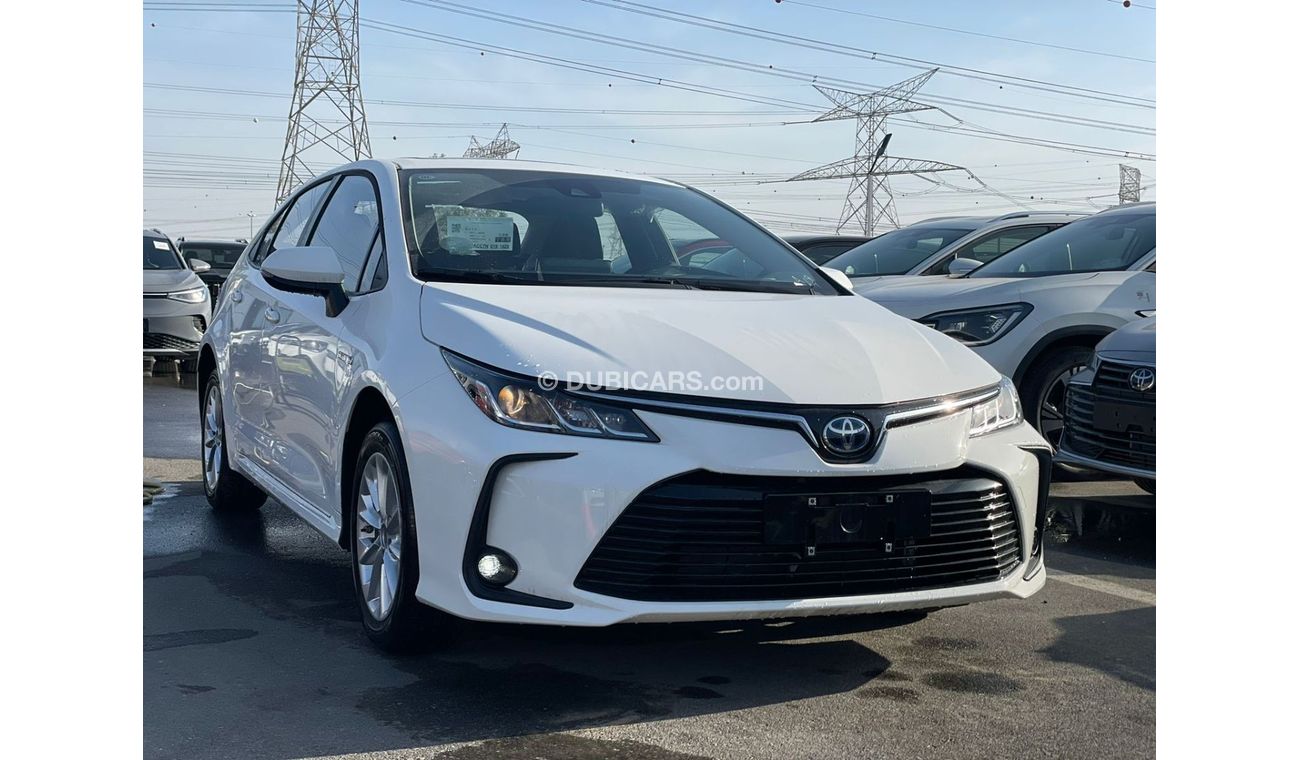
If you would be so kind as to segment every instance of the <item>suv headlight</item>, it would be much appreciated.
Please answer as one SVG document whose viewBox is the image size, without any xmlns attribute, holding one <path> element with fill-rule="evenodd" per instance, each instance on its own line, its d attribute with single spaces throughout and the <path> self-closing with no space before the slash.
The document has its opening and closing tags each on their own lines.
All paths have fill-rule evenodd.
<svg viewBox="0 0 1300 760">
<path fill-rule="evenodd" d="M 1028 314 L 1034 308 L 1025 302 L 984 308 L 937 313 L 921 318 L 918 322 L 948 335 L 969 346 L 979 346 L 993 342 L 1005 334 Z"/>
<path fill-rule="evenodd" d="M 166 298 L 186 303 L 201 303 L 207 296 L 207 287 L 197 287 L 190 289 L 168 293 Z"/>
<path fill-rule="evenodd" d="M 453 374 L 474 403 L 489 419 L 507 426 L 551 433 L 647 441 L 659 440 L 632 410 L 595 402 L 554 389 L 547 389 L 534 380 L 504 374 L 477 364 L 444 349 L 442 353 Z"/>
<path fill-rule="evenodd" d="M 997 396 L 972 408 L 972 421 L 969 435 L 973 437 L 983 435 L 1020 422 L 1023 418 L 1023 411 L 1014 385 L 1010 379 L 1003 376 L 1000 382 Z"/>
</svg>

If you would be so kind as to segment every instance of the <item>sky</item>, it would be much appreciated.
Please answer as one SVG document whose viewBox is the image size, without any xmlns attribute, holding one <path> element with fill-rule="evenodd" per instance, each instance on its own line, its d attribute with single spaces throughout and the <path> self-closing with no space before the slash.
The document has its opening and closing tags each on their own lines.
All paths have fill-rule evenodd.
<svg viewBox="0 0 1300 760">
<path fill-rule="evenodd" d="M 462 154 L 473 135 L 489 140 L 505 122 L 524 159 L 559 162 L 672 178 L 705 189 L 778 233 L 835 231 L 849 180 L 781 181 L 808 169 L 853 156 L 854 120 L 808 123 L 832 106 L 813 83 L 868 93 L 939 66 L 914 99 L 937 108 L 890 118 L 888 155 L 945 162 L 968 170 L 890 179 L 901 224 L 936 216 L 1021 211 L 1093 211 L 1116 203 L 1121 162 L 1142 170 L 1142 200 L 1155 200 L 1155 1 L 1139 0 L 1126 9 L 1119 0 L 924 0 L 544 0 L 360 0 L 361 79 L 374 158 Z M 293 83 L 296 24 L 292 0 L 144 1 L 144 224 L 177 237 L 247 238 L 272 213 Z M 565 59 L 569 68 L 512 57 L 501 49 Z M 594 35 L 623 38 L 658 50 L 590 38 Z M 322 171 L 345 161 L 313 155 Z M 632 7 L 670 16 L 663 19 L 629 11 Z"/>
</svg>

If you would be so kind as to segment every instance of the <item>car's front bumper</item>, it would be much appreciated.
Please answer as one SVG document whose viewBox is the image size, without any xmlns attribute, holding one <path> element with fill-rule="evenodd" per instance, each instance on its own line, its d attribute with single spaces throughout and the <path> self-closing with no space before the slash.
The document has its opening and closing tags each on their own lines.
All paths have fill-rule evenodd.
<svg viewBox="0 0 1300 760">
<path fill-rule="evenodd" d="M 1025 598 L 1043 586 L 1041 531 L 1050 457 L 1045 442 L 1024 423 L 975 439 L 968 439 L 969 411 L 892 430 L 869 463 L 850 465 L 827 464 L 793 431 L 659 413 L 639 412 L 662 442 L 646 443 L 545 434 L 506 428 L 486 419 L 447 374 L 400 398 L 398 412 L 412 480 L 421 574 L 416 592 L 419 599 L 461 617 L 492 621 L 596 626 L 635 621 L 711 620 L 856 613 L 950 606 L 999 598 Z M 584 591 L 574 585 L 586 562 L 618 517 L 649 487 L 684 474 L 704 471 L 742 478 L 825 478 L 831 491 L 837 479 L 929 473 L 938 475 L 969 467 L 1001 482 L 1015 510 L 1020 555 L 1012 567 L 998 578 L 976 583 L 885 593 L 730 601 L 646 601 Z M 506 551 L 519 565 L 519 576 L 500 592 L 486 586 L 472 575 L 478 551 L 484 545 Z"/>
<path fill-rule="evenodd" d="M 149 356 L 189 356 L 198 352 L 202 336 L 209 322 L 211 305 L 208 299 L 196 304 L 189 304 L 161 297 L 145 297 L 143 311 L 144 322 L 143 353 Z"/>
</svg>

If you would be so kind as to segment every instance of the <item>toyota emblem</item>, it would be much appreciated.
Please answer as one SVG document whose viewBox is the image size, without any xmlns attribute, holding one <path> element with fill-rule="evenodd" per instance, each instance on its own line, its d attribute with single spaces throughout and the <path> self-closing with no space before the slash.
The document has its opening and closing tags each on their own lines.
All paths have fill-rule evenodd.
<svg viewBox="0 0 1300 760">
<path fill-rule="evenodd" d="M 823 443 L 828 450 L 838 455 L 847 456 L 855 455 L 865 450 L 871 441 L 871 428 L 865 420 L 855 416 L 846 415 L 833 418 L 825 425 L 822 435 Z"/>
<path fill-rule="evenodd" d="M 1131 389 L 1140 392 L 1146 392 L 1152 390 L 1155 385 L 1155 373 L 1153 369 L 1143 367 L 1134 370 L 1129 376 L 1128 383 Z"/>
</svg>

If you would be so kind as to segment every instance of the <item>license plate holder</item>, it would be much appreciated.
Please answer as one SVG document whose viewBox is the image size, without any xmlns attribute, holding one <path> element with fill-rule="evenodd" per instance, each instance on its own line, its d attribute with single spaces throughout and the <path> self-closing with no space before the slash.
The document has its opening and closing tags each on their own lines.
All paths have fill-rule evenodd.
<svg viewBox="0 0 1300 760">
<path fill-rule="evenodd" d="M 887 492 L 818 494 L 770 494 L 765 497 L 764 512 L 764 540 L 766 544 L 793 545 L 811 547 L 822 545 L 852 544 L 867 545 L 899 542 L 928 537 L 930 533 L 931 495 L 928 490 L 899 490 Z"/>
<path fill-rule="evenodd" d="M 1100 431 L 1126 433 L 1134 429 L 1141 434 L 1150 434 L 1155 432 L 1155 406 L 1112 402 L 1097 400 L 1094 406 L 1093 417 L 1093 425 Z"/>
</svg>

